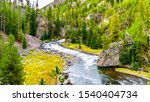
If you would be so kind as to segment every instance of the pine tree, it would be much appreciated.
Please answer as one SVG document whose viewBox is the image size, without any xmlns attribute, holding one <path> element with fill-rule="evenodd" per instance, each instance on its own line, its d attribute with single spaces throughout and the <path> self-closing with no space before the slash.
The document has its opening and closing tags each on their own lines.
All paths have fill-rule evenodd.
<svg viewBox="0 0 150 102">
<path fill-rule="evenodd" d="M 22 48 L 24 49 L 28 48 L 27 47 L 26 35 L 24 35 L 22 43 Z"/>
<path fill-rule="evenodd" d="M 4 47 L 3 44 L 4 46 L 4 41 L 2 36 L 0 32 L 0 62 L 1 64 L 1 60 L 3 52 Z"/>
<path fill-rule="evenodd" d="M 22 29 L 22 30 L 24 34 L 27 33 L 27 26 L 26 22 L 25 17 L 22 17 L 22 24 L 21 22 L 22 26 L 21 25 Z"/>
<path fill-rule="evenodd" d="M 36 36 L 37 27 L 37 23 L 36 18 L 37 17 L 36 12 L 34 8 L 33 7 L 31 11 L 30 24 L 30 33 L 29 34 L 33 36 Z"/>
<path fill-rule="evenodd" d="M 2 0 L 0 0 L 0 28 L 1 32 L 3 27 L 1 26 L 3 26 L 2 23 L 3 22 L 2 15 L 3 7 Z"/>
<path fill-rule="evenodd" d="M 150 6 L 150 1 L 146 0 L 148 1 L 145 1 L 145 5 L 143 7 L 144 9 L 142 13 L 143 13 L 143 17 L 145 22 L 147 32 L 150 28 L 150 9 L 149 4 Z"/>
<path fill-rule="evenodd" d="M 105 34 L 104 34 L 101 36 L 103 49 L 108 49 L 109 45 L 111 41 L 110 42 L 110 37 L 109 37 Z"/>
<path fill-rule="evenodd" d="M 50 75 L 54 80 L 55 78 L 55 84 L 57 85 L 58 74 L 59 76 L 61 73 L 60 69 L 59 69 L 57 65 L 53 71 L 52 69 L 52 73 L 51 71 Z"/>
<path fill-rule="evenodd" d="M 39 83 L 39 85 L 45 85 L 45 82 L 43 78 L 42 77 Z"/>
<path fill-rule="evenodd" d="M 90 46 L 91 38 L 93 34 L 92 28 L 90 28 L 87 34 L 87 37 L 86 44 L 89 48 Z"/>
<path fill-rule="evenodd" d="M 53 8 L 49 7 L 48 12 L 47 19 L 48 17 L 48 31 L 49 39 L 52 39 L 53 35 L 53 18 L 52 9 Z"/>
<path fill-rule="evenodd" d="M 27 6 L 30 6 L 30 2 L 31 1 L 27 0 L 26 1 Z"/>
<path fill-rule="evenodd" d="M 87 39 L 87 33 L 86 29 L 86 25 L 85 21 L 82 25 L 81 38 L 82 36 L 82 43 L 85 44 Z"/>
<path fill-rule="evenodd" d="M 30 21 L 28 19 L 26 27 L 26 33 L 29 34 L 30 32 Z"/>
<path fill-rule="evenodd" d="M 113 37 L 112 41 L 117 41 L 118 39 L 118 35 L 120 27 L 119 21 L 119 17 L 117 13 L 116 14 L 116 10 L 112 16 L 110 26 L 110 32 Z"/>
<path fill-rule="evenodd" d="M 16 40 L 18 40 L 19 32 L 20 29 L 22 29 L 21 26 L 22 26 L 21 22 L 22 24 L 21 19 L 21 8 L 18 6 L 17 8 L 14 3 L 13 5 L 11 2 L 5 1 L 7 2 L 2 2 L 3 7 L 1 8 L 3 8 L 2 11 L 2 15 L 5 15 L 1 18 L 4 20 L 1 21 L 2 25 L 2 30 L 8 34 L 12 33 L 14 36 Z"/>
<path fill-rule="evenodd" d="M 7 45 L 7 43 L 4 44 L 4 47 L 2 57 L 0 60 L 0 84 L 5 85 L 22 85 L 24 81 L 24 73 L 21 61 L 21 58 L 17 48 L 15 47 L 14 46 L 14 42 L 15 42 L 14 38 L 10 33 L 9 37 L 9 41 Z"/>
<path fill-rule="evenodd" d="M 61 28 L 61 24 L 60 19 L 58 14 L 57 13 L 57 18 L 55 22 L 55 31 L 54 32 L 56 37 L 60 36 Z"/>
<path fill-rule="evenodd" d="M 0 41 L 4 40 L 3 39 L 1 32 L 0 33 Z"/>
<path fill-rule="evenodd" d="M 17 40 L 21 42 L 23 39 L 23 34 L 24 36 L 22 29 L 20 29 L 19 34 L 17 36 Z"/>
<path fill-rule="evenodd" d="M 23 5 L 24 0 L 20 0 L 21 2 L 22 7 Z"/>
</svg>

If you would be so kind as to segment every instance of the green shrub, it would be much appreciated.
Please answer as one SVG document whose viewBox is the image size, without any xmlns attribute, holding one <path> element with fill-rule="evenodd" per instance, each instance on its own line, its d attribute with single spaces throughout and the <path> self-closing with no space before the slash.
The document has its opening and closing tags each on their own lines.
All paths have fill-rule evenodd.
<svg viewBox="0 0 150 102">
<path fill-rule="evenodd" d="M 39 85 L 46 85 L 46 84 L 43 78 L 42 77 L 39 83 Z"/>
<path fill-rule="evenodd" d="M 81 46 L 81 42 L 78 47 L 79 49 L 83 48 Z"/>
<path fill-rule="evenodd" d="M 17 36 L 17 40 L 20 42 L 23 40 L 24 36 L 23 31 L 21 29 L 19 33 Z"/>
<path fill-rule="evenodd" d="M 24 49 L 28 48 L 27 47 L 26 35 L 24 35 L 22 42 L 22 48 Z"/>
<path fill-rule="evenodd" d="M 120 54 L 120 55 L 119 59 L 122 65 L 131 64 L 137 64 L 138 63 L 139 66 L 143 65 L 142 64 L 142 45 L 140 41 L 135 41 L 133 45 L 132 46 L 131 48 L 128 43 L 128 42 L 124 41 L 123 44 L 123 48 Z M 136 69 L 134 66 L 133 70 L 135 68 Z M 136 61 L 137 63 L 135 63 Z"/>
<path fill-rule="evenodd" d="M 137 62 L 133 62 L 132 65 L 132 69 L 134 70 L 138 70 L 140 68 L 140 64 Z"/>
<path fill-rule="evenodd" d="M 61 75 L 59 78 L 59 82 L 60 82 L 62 86 L 65 80 L 65 77 Z"/>
<path fill-rule="evenodd" d="M 132 62 L 138 62 L 141 66 L 142 62 L 142 45 L 140 41 L 135 41 L 134 44 L 130 50 L 132 57 Z"/>
<path fill-rule="evenodd" d="M 130 49 L 126 48 L 125 48 L 121 51 L 120 55 L 119 60 L 120 61 L 122 65 L 131 64 L 132 60 L 132 56 L 130 52 Z"/>
<path fill-rule="evenodd" d="M 0 40 L 3 40 L 3 38 L 0 32 Z"/>
<path fill-rule="evenodd" d="M 1 57 L 0 60 L 0 84 L 3 85 L 20 85 L 24 84 L 24 73 L 25 75 L 21 61 L 21 57 L 18 50 L 14 45 L 15 41 L 14 37 L 11 33 L 8 38 L 8 43 L 3 43 L 3 47 L 1 51 L 0 52 L 1 55 L 0 56 Z M 2 55 L 1 53 L 2 50 Z"/>
</svg>

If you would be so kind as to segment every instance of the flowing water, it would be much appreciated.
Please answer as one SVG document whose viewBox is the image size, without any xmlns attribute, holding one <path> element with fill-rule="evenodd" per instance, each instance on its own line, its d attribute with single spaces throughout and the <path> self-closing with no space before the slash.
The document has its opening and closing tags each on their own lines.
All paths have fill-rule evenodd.
<svg viewBox="0 0 150 102">
<path fill-rule="evenodd" d="M 137 77 L 130 75 L 117 72 L 115 72 L 113 68 L 97 68 L 97 64 L 98 56 L 94 55 L 87 54 L 82 52 L 70 49 L 65 48 L 59 45 L 61 43 L 65 41 L 63 40 L 62 40 L 55 42 L 45 43 L 42 45 L 45 50 L 53 50 L 67 54 L 71 55 L 78 58 L 78 60 L 73 63 L 68 69 L 69 74 L 69 78 L 73 84 L 78 85 L 107 85 L 111 84 L 116 85 L 146 85 L 147 82 L 148 81 L 142 78 Z"/>
</svg>

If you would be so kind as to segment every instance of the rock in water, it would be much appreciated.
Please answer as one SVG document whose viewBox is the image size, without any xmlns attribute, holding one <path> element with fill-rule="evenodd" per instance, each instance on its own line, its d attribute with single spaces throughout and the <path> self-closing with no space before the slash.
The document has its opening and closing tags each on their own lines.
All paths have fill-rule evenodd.
<svg viewBox="0 0 150 102">
<path fill-rule="evenodd" d="M 119 58 L 121 51 L 123 47 L 123 41 L 119 41 L 121 42 L 115 42 L 111 43 L 108 49 L 103 51 L 102 52 L 99 57 L 99 59 L 97 65 L 99 67 L 112 67 L 121 66 L 121 64 L 119 60 Z M 130 47 L 131 46 L 132 46 L 134 42 L 128 33 L 126 32 L 124 41 L 127 41 Z"/>
</svg>

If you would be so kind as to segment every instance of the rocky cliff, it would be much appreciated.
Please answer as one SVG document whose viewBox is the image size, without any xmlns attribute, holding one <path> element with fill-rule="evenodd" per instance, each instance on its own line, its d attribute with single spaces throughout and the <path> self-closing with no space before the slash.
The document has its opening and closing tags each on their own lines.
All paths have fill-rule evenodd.
<svg viewBox="0 0 150 102">
<path fill-rule="evenodd" d="M 48 32 L 48 19 L 43 16 L 42 17 L 39 13 L 38 15 L 37 18 L 38 25 L 37 30 L 37 35 L 36 33 L 37 38 L 41 38 L 42 35 L 46 33 L 44 32 Z"/>
<path fill-rule="evenodd" d="M 123 42 L 126 41 L 128 42 L 130 48 L 132 46 L 134 42 L 128 33 L 126 31 L 125 38 L 125 39 L 119 42 L 115 42 L 110 44 L 109 48 L 107 50 L 103 50 L 99 57 L 99 59 L 97 65 L 99 67 L 112 67 L 121 66 L 121 64 L 119 60 L 119 56 L 123 47 Z"/>
</svg>

